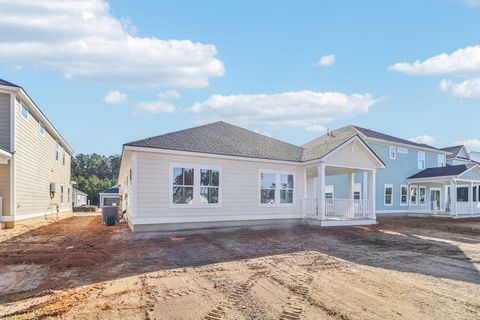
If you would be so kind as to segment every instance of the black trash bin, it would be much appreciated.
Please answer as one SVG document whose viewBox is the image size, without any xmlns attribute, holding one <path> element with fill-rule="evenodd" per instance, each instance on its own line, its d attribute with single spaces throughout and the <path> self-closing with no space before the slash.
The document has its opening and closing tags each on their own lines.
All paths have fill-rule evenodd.
<svg viewBox="0 0 480 320">
<path fill-rule="evenodd" d="M 102 212 L 103 224 L 110 226 L 114 225 L 119 222 L 119 207 L 117 206 L 105 206 L 103 207 L 102 208 Z"/>
</svg>

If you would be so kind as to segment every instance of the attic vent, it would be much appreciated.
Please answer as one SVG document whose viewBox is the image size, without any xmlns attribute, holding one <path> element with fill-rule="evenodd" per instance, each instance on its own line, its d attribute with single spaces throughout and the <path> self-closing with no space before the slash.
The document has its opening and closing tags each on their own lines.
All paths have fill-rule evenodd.
<svg viewBox="0 0 480 320">
<path fill-rule="evenodd" d="M 330 131 L 327 127 L 327 135 L 330 137 L 334 138 L 335 136 L 333 131 Z"/>
</svg>

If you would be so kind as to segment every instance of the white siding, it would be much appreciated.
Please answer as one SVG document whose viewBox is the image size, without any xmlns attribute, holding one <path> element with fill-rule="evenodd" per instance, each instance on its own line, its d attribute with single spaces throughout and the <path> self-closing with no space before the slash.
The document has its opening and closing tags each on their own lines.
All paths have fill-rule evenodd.
<svg viewBox="0 0 480 320">
<path fill-rule="evenodd" d="M 328 157 L 327 164 L 328 165 L 336 166 L 334 165 L 356 168 L 374 169 L 375 167 L 373 166 L 371 156 L 367 154 L 367 151 L 365 151 L 365 147 L 358 141 L 353 141 L 355 142 L 345 145 L 339 149 L 335 153 Z"/>
<path fill-rule="evenodd" d="M 20 104 L 15 102 L 16 130 L 15 162 L 16 172 L 16 216 L 28 214 L 38 214 L 56 211 L 56 206 L 60 206 L 60 211 L 66 211 L 70 209 L 67 192 L 70 186 L 70 179 L 71 157 L 67 151 L 65 165 L 62 164 L 62 155 L 63 151 L 60 147 L 59 159 L 55 161 L 55 149 L 56 141 L 47 131 L 44 136 L 40 135 L 39 130 L 39 122 L 31 113 L 26 121 L 20 114 Z M 51 200 L 49 191 L 51 182 L 55 182 L 56 186 L 56 192 L 55 197 Z M 64 189 L 64 203 L 62 204 L 60 200 L 60 187 L 63 183 Z"/>
<path fill-rule="evenodd" d="M 181 156 L 138 152 L 137 157 L 137 205 L 135 221 L 139 223 L 170 223 L 216 221 L 301 218 L 304 181 L 304 168 L 299 165 L 275 164 L 252 161 L 218 159 L 188 156 Z M 218 208 L 170 208 L 169 201 L 170 190 L 169 177 L 170 163 L 179 163 L 220 166 L 222 170 L 222 206 Z M 259 169 L 287 171 L 295 172 L 295 205 L 288 207 L 258 207 L 259 193 L 258 181 Z"/>
</svg>

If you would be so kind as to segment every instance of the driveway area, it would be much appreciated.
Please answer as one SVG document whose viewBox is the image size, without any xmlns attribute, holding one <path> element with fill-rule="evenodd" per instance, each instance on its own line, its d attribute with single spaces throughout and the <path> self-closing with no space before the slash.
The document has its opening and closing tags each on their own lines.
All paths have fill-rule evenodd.
<svg viewBox="0 0 480 320">
<path fill-rule="evenodd" d="M 100 217 L 95 215 L 76 215 L 48 221 L 41 220 L 19 225 L 16 230 L 0 230 L 0 318 L 15 319 L 49 318 L 84 319 L 385 319 L 480 319 L 480 220 L 452 220 L 411 218 L 381 219 L 378 226 L 326 229 L 303 227 L 253 230 L 249 229 L 181 234 L 131 233 L 125 224 L 109 227 L 102 226 Z"/>
</svg>

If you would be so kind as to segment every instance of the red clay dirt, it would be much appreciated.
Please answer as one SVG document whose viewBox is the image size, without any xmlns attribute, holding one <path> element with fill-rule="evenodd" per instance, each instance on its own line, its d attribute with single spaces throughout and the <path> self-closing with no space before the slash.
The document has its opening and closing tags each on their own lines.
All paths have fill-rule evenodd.
<svg viewBox="0 0 480 320">
<path fill-rule="evenodd" d="M 13 230 L 0 230 L 0 319 L 111 319 L 115 318 L 146 319 L 480 319 L 480 219 L 458 220 L 409 218 L 395 219 L 381 219 L 378 226 L 346 228 L 327 228 L 299 227 L 271 229 L 244 229 L 182 233 L 131 233 L 125 223 L 111 227 L 103 226 L 98 215 L 69 215 L 59 220 L 27 222 Z"/>
</svg>

